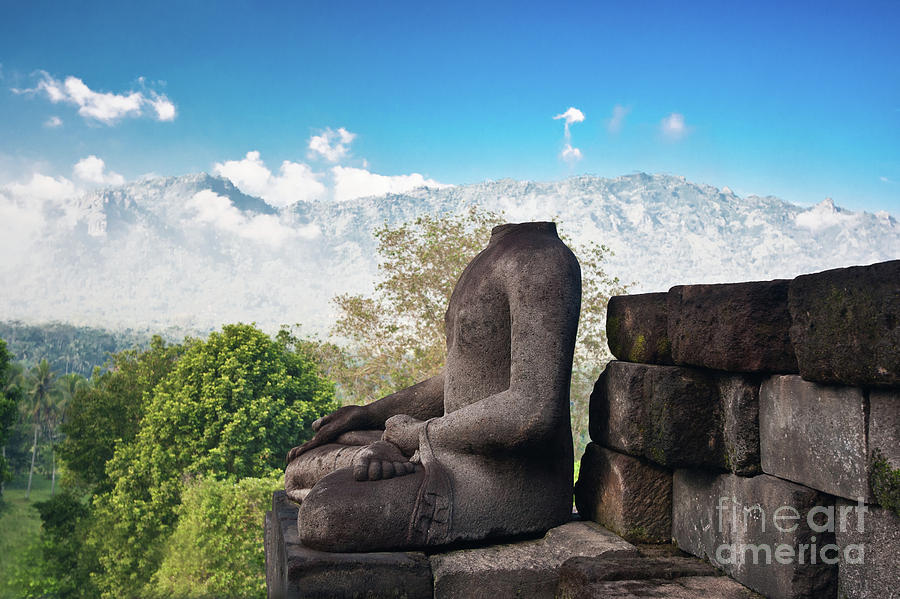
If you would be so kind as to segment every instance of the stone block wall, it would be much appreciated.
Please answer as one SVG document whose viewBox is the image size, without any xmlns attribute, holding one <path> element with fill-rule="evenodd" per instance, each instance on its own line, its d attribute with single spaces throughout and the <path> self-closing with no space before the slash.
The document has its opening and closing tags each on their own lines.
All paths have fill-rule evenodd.
<svg viewBox="0 0 900 599">
<path fill-rule="evenodd" d="M 615 357 L 597 381 L 590 402 L 590 443 L 583 459 L 575 493 L 578 513 L 637 543 L 676 543 L 681 550 L 706 559 L 739 582 L 769 597 L 900 598 L 900 373 L 900 260 L 867 266 L 832 270 L 787 280 L 673 287 L 669 292 L 615 297 L 609 303 L 607 326 L 610 348 Z"/>
</svg>

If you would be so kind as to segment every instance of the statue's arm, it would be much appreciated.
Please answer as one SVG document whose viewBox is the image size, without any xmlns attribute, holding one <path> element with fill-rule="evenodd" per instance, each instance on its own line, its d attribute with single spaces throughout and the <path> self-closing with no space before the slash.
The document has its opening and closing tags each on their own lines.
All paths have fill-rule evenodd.
<svg viewBox="0 0 900 599">
<path fill-rule="evenodd" d="M 444 375 L 442 370 L 441 374 L 384 397 L 364 407 L 370 412 L 370 417 L 375 424 L 372 428 L 384 428 L 386 420 L 395 415 L 404 414 L 411 416 L 419 420 L 425 420 L 442 415 L 444 411 Z"/>
<path fill-rule="evenodd" d="M 443 385 L 444 379 L 443 372 L 437 376 L 391 394 L 365 406 L 345 406 L 315 421 L 312 425 L 315 434 L 313 438 L 302 445 L 292 449 L 287 456 L 288 462 L 307 451 L 319 446 L 333 441 L 342 434 L 354 430 L 384 429 L 386 421 L 393 416 L 400 414 L 406 414 L 418 420 L 425 420 L 443 415 Z"/>
<path fill-rule="evenodd" d="M 510 263 L 502 266 L 510 308 L 511 332 L 510 386 L 507 390 L 484 398 L 432 421 L 427 428 L 432 445 L 473 453 L 512 450 L 542 443 L 556 436 L 568 424 L 569 412 L 568 397 L 581 297 L 580 267 L 568 248 L 560 244 L 538 250 L 538 255 L 520 255 Z"/>
</svg>

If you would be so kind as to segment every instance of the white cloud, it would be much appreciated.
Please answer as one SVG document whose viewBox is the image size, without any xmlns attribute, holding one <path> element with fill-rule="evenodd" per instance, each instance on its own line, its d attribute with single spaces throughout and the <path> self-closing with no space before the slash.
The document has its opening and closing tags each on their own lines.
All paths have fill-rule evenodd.
<svg viewBox="0 0 900 599">
<path fill-rule="evenodd" d="M 123 176 L 117 173 L 111 171 L 105 172 L 105 162 L 95 155 L 91 155 L 76 163 L 73 168 L 73 172 L 75 176 L 85 182 L 103 185 L 122 185 L 125 181 Z"/>
<path fill-rule="evenodd" d="M 298 201 L 309 201 L 322 197 L 327 190 L 320 180 L 321 175 L 313 172 L 307 164 L 284 161 L 281 166 L 279 175 L 275 175 L 265 166 L 258 151 L 249 151 L 243 160 L 214 164 L 214 172 L 230 180 L 243 192 L 261 198 L 271 205 L 278 207 L 288 206 Z"/>
<path fill-rule="evenodd" d="M 564 161 L 572 163 L 582 159 L 582 152 L 577 148 L 572 147 L 571 144 L 567 143 L 561 152 L 560 156 Z"/>
<path fill-rule="evenodd" d="M 39 233 L 44 223 L 44 219 L 40 210 L 33 206 L 28 206 L 28 202 L 17 202 L 0 192 L 0 254 L 4 255 L 4 260 L 0 262 L 0 273 L 4 268 L 11 270 L 17 262 L 26 259 L 30 252 L 26 251 L 39 237 Z"/>
<path fill-rule="evenodd" d="M 388 176 L 376 174 L 364 169 L 350 167 L 336 166 L 331 169 L 334 180 L 334 199 L 339 202 L 361 197 L 381 195 L 389 193 L 404 193 L 416 188 L 425 186 L 435 188 L 449 187 L 450 186 L 425 177 L 417 173 L 406 175 Z"/>
<path fill-rule="evenodd" d="M 571 142 L 570 125 L 574 123 L 583 122 L 585 118 L 584 114 L 577 108 L 571 107 L 564 112 L 553 117 L 554 120 L 564 119 L 564 131 L 565 145 L 560 155 L 563 160 L 571 163 L 579 160 L 583 157 L 580 149 L 572 147 Z"/>
<path fill-rule="evenodd" d="M 175 106 L 166 96 L 154 94 L 153 97 L 149 102 L 157 114 L 157 120 L 162 121 L 174 121 L 176 114 L 176 110 Z"/>
<path fill-rule="evenodd" d="M 886 183 L 891 183 L 892 181 L 888 177 L 884 176 L 880 176 L 879 179 L 881 182 Z"/>
<path fill-rule="evenodd" d="M 553 120 L 564 119 L 566 127 L 574 123 L 583 122 L 585 119 L 583 112 L 576 108 L 570 107 L 565 112 L 553 117 Z"/>
<path fill-rule="evenodd" d="M 799 213 L 795 217 L 795 221 L 798 226 L 814 231 L 818 231 L 824 229 L 835 226 L 841 226 L 851 222 L 859 220 L 860 216 L 855 213 L 844 210 L 836 206 L 831 198 L 826 199 L 807 210 Z"/>
<path fill-rule="evenodd" d="M 156 114 L 156 119 L 160 121 L 171 121 L 176 117 L 175 105 L 164 95 L 151 92 L 149 97 L 143 93 L 132 91 L 120 94 L 93 91 L 79 78 L 70 76 L 61 82 L 42 70 L 41 77 L 35 88 L 29 89 L 13 89 L 14 93 L 26 94 L 44 93 L 52 103 L 66 103 L 78 106 L 78 113 L 85 119 L 98 121 L 110 125 L 125 117 L 136 117 L 142 115 L 144 107 L 150 106 Z"/>
<path fill-rule="evenodd" d="M 44 122 L 44 126 L 48 128 L 56 128 L 62 126 L 63 122 L 58 116 L 52 116 Z"/>
<path fill-rule="evenodd" d="M 346 156 L 348 152 L 350 143 L 355 139 L 356 135 L 342 127 L 335 131 L 328 128 L 320 135 L 310 137 L 308 145 L 311 157 L 317 154 L 331 162 L 337 162 Z"/>
<path fill-rule="evenodd" d="M 321 232 L 315 225 L 295 229 L 282 224 L 276 216 L 263 214 L 250 216 L 235 207 L 229 198 L 220 195 L 210 190 L 205 190 L 195 193 L 185 205 L 196 212 L 193 222 L 210 225 L 222 231 L 237 235 L 243 238 L 271 245 L 278 246 L 294 236 L 309 239 L 317 237 Z"/>
<path fill-rule="evenodd" d="M 624 124 L 624 120 L 631 110 L 631 108 L 620 105 L 617 104 L 613 109 L 613 113 L 608 122 L 607 127 L 609 132 L 615 134 L 620 132 Z"/>
<path fill-rule="evenodd" d="M 689 132 L 689 128 L 685 122 L 684 115 L 677 113 L 672 113 L 661 120 L 660 130 L 664 137 L 673 140 L 678 140 L 684 137 Z"/>
<path fill-rule="evenodd" d="M 37 173 L 33 173 L 30 181 L 26 183 L 13 183 L 7 186 L 8 192 L 13 196 L 21 199 L 57 202 L 77 196 L 78 190 L 74 184 L 63 176 L 55 178 Z"/>
</svg>

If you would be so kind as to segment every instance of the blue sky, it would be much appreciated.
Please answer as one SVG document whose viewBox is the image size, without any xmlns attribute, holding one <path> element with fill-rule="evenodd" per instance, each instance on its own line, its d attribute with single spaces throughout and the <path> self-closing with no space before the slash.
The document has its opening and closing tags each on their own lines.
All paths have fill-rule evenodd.
<svg viewBox="0 0 900 599">
<path fill-rule="evenodd" d="M 373 175 L 421 175 L 419 179 L 455 184 L 502 178 L 549 180 L 585 173 L 612 177 L 636 171 L 672 173 L 746 194 L 773 195 L 805 205 L 830 197 L 849 209 L 900 211 L 900 2 L 533 3 L 313 2 L 1 2 L 0 13 L 0 184 L 24 183 L 36 172 L 77 186 L 130 180 L 145 174 L 173 175 L 205 171 L 244 177 L 252 189 L 254 176 L 269 171 L 268 189 L 298 182 L 311 195 L 344 182 L 348 187 L 373 184 Z M 571 121 L 567 141 L 564 120 L 552 118 L 575 107 L 585 119 Z M 309 147 L 318 135 L 320 152 Z M 70 77 L 84 86 L 66 87 Z"/>
</svg>

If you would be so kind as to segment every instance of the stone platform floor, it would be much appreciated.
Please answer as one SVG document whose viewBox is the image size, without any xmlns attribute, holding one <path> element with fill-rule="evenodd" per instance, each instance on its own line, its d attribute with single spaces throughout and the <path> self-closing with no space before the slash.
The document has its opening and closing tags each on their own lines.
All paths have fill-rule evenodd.
<svg viewBox="0 0 900 599">
<path fill-rule="evenodd" d="M 741 599 L 759 596 L 700 561 L 680 552 L 672 546 L 634 546 L 593 522 L 573 521 L 551 530 L 538 539 L 427 554 L 423 552 L 332 553 L 311 550 L 301 544 L 297 532 L 297 507 L 280 491 L 273 495 L 273 508 L 265 517 L 266 574 L 269 599 L 322 598 L 367 598 L 501 599 L 519 597 L 532 599 L 613 597 L 619 599 L 646 597 Z"/>
</svg>

